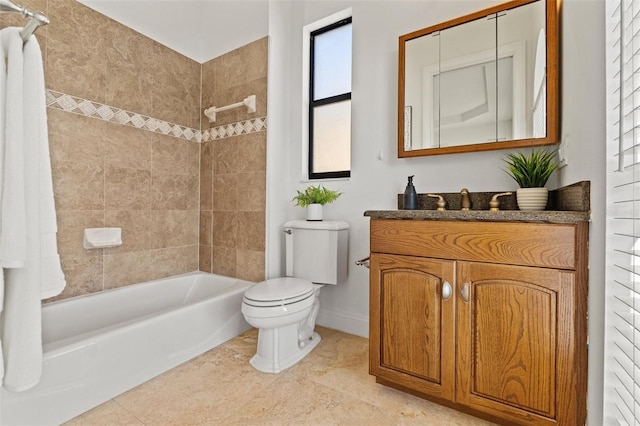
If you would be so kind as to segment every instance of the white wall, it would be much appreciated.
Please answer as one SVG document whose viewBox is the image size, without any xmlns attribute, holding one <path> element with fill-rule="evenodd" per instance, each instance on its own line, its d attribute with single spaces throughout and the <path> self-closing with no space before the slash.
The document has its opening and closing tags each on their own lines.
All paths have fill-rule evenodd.
<svg viewBox="0 0 640 426">
<path fill-rule="evenodd" d="M 605 2 L 600 0 L 564 0 L 562 15 L 562 59 L 561 70 L 563 77 L 561 87 L 562 106 L 561 111 L 561 135 L 563 143 L 567 143 L 569 165 L 559 172 L 561 186 L 582 180 L 591 180 L 591 216 L 589 250 L 589 344 L 588 425 L 602 425 L 602 403 L 604 344 L 605 235 L 606 203 L 605 166 L 606 120 L 605 107 L 606 99 L 605 56 Z"/>
<path fill-rule="evenodd" d="M 398 159 L 396 153 L 397 70 L 398 36 L 446 20 L 496 4 L 501 1 L 477 0 L 452 2 L 426 0 L 418 1 L 271 1 L 269 26 L 270 42 L 268 164 L 267 277 L 283 274 L 283 240 L 282 225 L 287 219 L 304 217 L 304 210 L 293 207 L 290 201 L 296 190 L 304 188 L 308 183 L 302 181 L 302 87 L 301 82 L 302 26 L 348 7 L 353 7 L 352 175 L 349 180 L 322 182 L 326 187 L 343 191 L 344 195 L 335 203 L 325 207 L 325 218 L 350 222 L 349 279 L 336 287 L 325 287 L 321 297 L 320 324 L 363 336 L 368 335 L 368 269 L 354 266 L 353 262 L 369 254 L 369 219 L 363 216 L 364 210 L 395 209 L 397 193 L 403 192 L 407 175 L 415 175 L 414 181 L 418 192 L 455 192 L 466 186 L 471 191 L 516 190 L 516 185 L 502 170 L 503 151 Z M 602 373 L 602 303 L 601 290 L 604 272 L 604 1 L 564 0 L 563 39 L 562 134 L 569 137 L 569 165 L 548 183 L 550 187 L 572 183 L 581 180 L 591 180 L 593 215 L 591 230 L 590 281 L 591 291 L 590 310 L 589 425 L 601 425 Z"/>
</svg>

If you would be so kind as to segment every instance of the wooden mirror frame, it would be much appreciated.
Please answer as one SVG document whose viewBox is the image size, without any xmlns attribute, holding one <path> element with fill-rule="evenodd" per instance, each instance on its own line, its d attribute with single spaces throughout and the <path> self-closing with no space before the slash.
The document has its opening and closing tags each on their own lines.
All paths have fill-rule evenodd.
<svg viewBox="0 0 640 426">
<path fill-rule="evenodd" d="M 398 99 L 398 158 L 494 150 L 519 148 L 554 144 L 558 143 L 559 125 L 559 13 L 561 0 L 511 0 L 511 1 L 416 31 L 403 35 L 399 37 Z M 547 135 L 543 138 L 531 138 L 445 147 L 416 149 L 408 151 L 404 149 L 404 140 L 405 74 L 405 42 L 434 32 L 443 30 L 493 14 L 535 2 L 544 1 L 546 10 L 546 78 L 547 92 L 546 127 Z"/>
</svg>

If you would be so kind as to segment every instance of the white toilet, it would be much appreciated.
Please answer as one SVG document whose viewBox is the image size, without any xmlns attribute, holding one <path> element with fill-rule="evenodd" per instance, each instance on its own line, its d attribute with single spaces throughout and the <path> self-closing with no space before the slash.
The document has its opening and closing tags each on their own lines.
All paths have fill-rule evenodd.
<svg viewBox="0 0 640 426">
<path fill-rule="evenodd" d="M 346 222 L 324 221 L 308 221 L 297 220 L 288 222 L 284 225 L 286 236 L 286 277 L 270 279 L 256 284 L 246 290 L 243 297 L 242 312 L 247 322 L 254 327 L 259 329 L 257 351 L 250 361 L 251 365 L 261 372 L 278 373 L 294 365 L 310 352 L 320 341 L 320 337 L 314 330 L 315 322 L 319 309 L 319 290 L 326 284 L 334 285 L 344 281 L 347 277 L 348 235 L 349 226 Z"/>
</svg>

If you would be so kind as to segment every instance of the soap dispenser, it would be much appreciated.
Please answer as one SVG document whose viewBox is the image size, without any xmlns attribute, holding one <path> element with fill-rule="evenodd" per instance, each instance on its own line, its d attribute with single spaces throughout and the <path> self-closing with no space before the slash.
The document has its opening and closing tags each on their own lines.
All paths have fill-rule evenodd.
<svg viewBox="0 0 640 426">
<path fill-rule="evenodd" d="M 407 186 L 404 192 L 403 201 L 403 208 L 407 210 L 413 210 L 417 209 L 417 194 L 415 188 L 413 184 L 413 175 L 408 177 L 408 181 Z"/>
</svg>

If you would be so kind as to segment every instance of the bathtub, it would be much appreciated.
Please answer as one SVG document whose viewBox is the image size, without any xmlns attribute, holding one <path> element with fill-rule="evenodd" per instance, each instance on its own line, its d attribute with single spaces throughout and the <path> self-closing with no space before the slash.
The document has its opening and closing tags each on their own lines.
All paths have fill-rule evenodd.
<svg viewBox="0 0 640 426">
<path fill-rule="evenodd" d="M 37 386 L 25 392 L 13 393 L 2 390 L 0 394 L 0 425 L 21 425 L 60 424 L 162 373 L 219 345 L 249 329 L 241 313 L 241 304 L 244 290 L 254 283 L 246 281 L 200 272 L 186 274 L 46 304 L 42 309 L 44 366 L 41 380 Z"/>
</svg>

